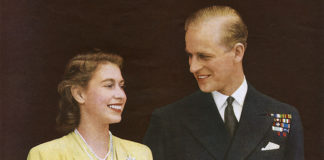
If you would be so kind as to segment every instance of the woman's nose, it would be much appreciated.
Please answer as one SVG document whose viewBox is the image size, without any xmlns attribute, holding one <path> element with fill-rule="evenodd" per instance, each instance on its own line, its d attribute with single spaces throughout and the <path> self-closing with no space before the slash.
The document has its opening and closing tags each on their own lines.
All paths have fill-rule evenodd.
<svg viewBox="0 0 324 160">
<path fill-rule="evenodd" d="M 114 97 L 120 99 L 125 99 L 126 97 L 126 95 L 124 91 L 121 87 L 116 87 L 116 88 L 115 92 Z"/>
</svg>

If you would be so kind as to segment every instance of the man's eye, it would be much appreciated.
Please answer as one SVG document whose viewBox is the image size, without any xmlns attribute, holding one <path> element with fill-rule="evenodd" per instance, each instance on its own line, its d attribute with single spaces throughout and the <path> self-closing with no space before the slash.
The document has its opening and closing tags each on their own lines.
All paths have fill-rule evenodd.
<svg viewBox="0 0 324 160">
<path fill-rule="evenodd" d="M 199 58 L 202 59 L 207 59 L 211 57 L 209 56 L 203 55 L 199 55 Z"/>
</svg>

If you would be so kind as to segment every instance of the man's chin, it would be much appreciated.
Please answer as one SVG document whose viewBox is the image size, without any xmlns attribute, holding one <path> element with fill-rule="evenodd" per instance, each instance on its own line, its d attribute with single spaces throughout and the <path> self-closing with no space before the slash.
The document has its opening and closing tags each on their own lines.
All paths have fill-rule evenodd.
<svg viewBox="0 0 324 160">
<path fill-rule="evenodd" d="M 203 85 L 199 85 L 199 87 L 202 92 L 209 93 L 213 91 L 212 89 L 207 86 Z"/>
</svg>

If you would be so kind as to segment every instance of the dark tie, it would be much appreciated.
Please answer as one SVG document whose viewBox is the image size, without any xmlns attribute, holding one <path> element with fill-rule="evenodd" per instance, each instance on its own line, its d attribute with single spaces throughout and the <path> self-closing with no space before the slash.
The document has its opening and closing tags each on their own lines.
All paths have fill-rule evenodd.
<svg viewBox="0 0 324 160">
<path fill-rule="evenodd" d="M 232 138 L 235 132 L 235 130 L 237 126 L 238 122 L 235 116 L 232 104 L 235 99 L 233 97 L 229 96 L 227 99 L 227 106 L 225 110 L 225 126 L 229 133 L 231 137 Z"/>
</svg>

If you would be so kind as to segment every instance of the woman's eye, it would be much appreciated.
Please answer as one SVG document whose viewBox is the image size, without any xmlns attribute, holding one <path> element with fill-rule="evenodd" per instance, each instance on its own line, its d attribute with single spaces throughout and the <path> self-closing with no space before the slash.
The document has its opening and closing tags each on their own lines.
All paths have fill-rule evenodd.
<svg viewBox="0 0 324 160">
<path fill-rule="evenodd" d="M 121 86 L 120 84 L 120 88 L 125 89 L 126 85 L 122 84 Z"/>
<path fill-rule="evenodd" d="M 115 86 L 112 84 L 107 84 L 109 85 L 105 85 L 105 87 L 109 88 L 113 88 Z"/>
</svg>

